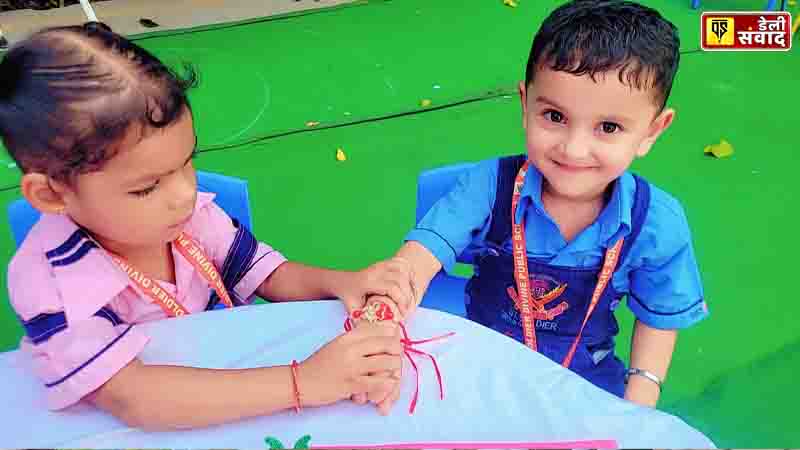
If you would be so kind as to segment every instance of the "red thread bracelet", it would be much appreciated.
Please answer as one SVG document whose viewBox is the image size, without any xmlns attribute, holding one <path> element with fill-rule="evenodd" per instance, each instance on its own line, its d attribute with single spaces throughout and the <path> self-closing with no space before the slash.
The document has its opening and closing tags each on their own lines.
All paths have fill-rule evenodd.
<svg viewBox="0 0 800 450">
<path fill-rule="evenodd" d="M 300 393 L 297 370 L 298 370 L 298 364 L 296 360 L 293 360 L 291 366 L 292 376 L 294 391 L 295 405 L 295 409 L 296 413 L 300 413 L 301 410 Z"/>
</svg>

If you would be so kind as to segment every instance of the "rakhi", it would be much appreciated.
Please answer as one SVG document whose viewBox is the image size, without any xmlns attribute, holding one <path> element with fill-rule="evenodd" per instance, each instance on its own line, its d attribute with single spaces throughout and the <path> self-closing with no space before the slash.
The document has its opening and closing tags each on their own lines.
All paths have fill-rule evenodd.
<svg viewBox="0 0 800 450">
<path fill-rule="evenodd" d="M 419 392 L 420 377 L 419 368 L 411 355 L 414 354 L 424 356 L 430 359 L 433 365 L 437 378 L 440 390 L 440 399 L 444 400 L 444 390 L 442 378 L 440 370 L 434 356 L 426 352 L 414 348 L 415 345 L 423 344 L 445 339 L 456 334 L 451 332 L 431 338 L 422 340 L 411 340 L 403 323 L 398 322 L 403 334 L 403 339 L 401 339 L 404 349 L 404 353 L 415 371 L 416 377 L 416 382 L 415 391 L 409 409 L 409 413 L 413 414 L 417 404 Z M 394 315 L 389 305 L 381 301 L 376 301 L 368 304 L 362 309 L 353 311 L 350 317 L 346 318 L 344 324 L 344 329 L 348 332 L 352 330 L 354 326 L 354 321 L 359 321 L 363 320 L 372 323 L 383 321 L 389 321 L 394 319 Z"/>
</svg>

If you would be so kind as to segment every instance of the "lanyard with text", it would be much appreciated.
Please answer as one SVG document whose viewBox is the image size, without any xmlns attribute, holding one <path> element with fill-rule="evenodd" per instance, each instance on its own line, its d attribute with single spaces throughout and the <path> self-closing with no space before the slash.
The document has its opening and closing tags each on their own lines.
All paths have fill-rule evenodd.
<svg viewBox="0 0 800 450">
<path fill-rule="evenodd" d="M 215 291 L 226 307 L 232 308 L 233 305 L 220 275 L 212 262 L 201 248 L 187 233 L 182 232 L 172 244 L 178 251 L 203 277 L 206 281 Z M 110 254 L 112 261 L 117 264 L 145 295 L 149 296 L 157 304 L 161 307 L 168 316 L 176 317 L 189 314 L 188 310 L 178 302 L 174 296 L 162 288 L 160 284 L 135 268 L 122 258 L 114 254 Z"/>
<path fill-rule="evenodd" d="M 520 224 L 516 224 L 516 212 L 529 163 L 527 160 L 519 171 L 514 182 L 511 213 L 514 273 L 519 299 L 525 345 L 537 352 L 537 344 L 532 307 L 539 313 L 544 313 L 544 304 L 532 298 L 530 287 L 525 235 L 524 221 Z M 594 310 L 616 267 L 623 242 L 621 237 L 606 253 L 604 262 L 587 311 L 579 331 L 573 343 L 562 364 L 565 368 L 570 366 L 585 326 Z"/>
</svg>

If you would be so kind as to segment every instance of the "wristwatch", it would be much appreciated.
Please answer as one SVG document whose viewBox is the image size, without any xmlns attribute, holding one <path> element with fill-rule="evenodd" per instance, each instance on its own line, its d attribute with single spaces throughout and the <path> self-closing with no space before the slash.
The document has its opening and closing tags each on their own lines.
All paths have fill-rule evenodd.
<svg viewBox="0 0 800 450">
<path fill-rule="evenodd" d="M 625 384 L 627 384 L 630 376 L 637 375 L 642 376 L 655 383 L 659 388 L 659 393 L 662 389 L 663 381 L 659 377 L 652 373 L 648 371 L 633 367 L 627 370 L 625 378 Z"/>
</svg>

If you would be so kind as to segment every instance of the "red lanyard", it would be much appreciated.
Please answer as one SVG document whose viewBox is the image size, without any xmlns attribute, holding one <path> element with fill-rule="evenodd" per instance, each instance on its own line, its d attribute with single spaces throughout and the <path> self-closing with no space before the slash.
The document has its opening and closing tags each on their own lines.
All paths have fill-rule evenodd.
<svg viewBox="0 0 800 450">
<path fill-rule="evenodd" d="M 233 305 L 220 275 L 212 262 L 198 244 L 186 233 L 182 232 L 173 243 L 174 248 L 196 269 L 216 292 L 223 303 L 232 309 Z M 124 259 L 116 255 L 109 253 L 113 262 L 117 264 L 140 290 L 162 308 L 167 315 L 174 317 L 189 314 L 189 310 L 179 303 L 175 297 L 161 287 L 159 283 L 135 268 Z"/>
<path fill-rule="evenodd" d="M 513 190 L 511 214 L 514 272 L 522 320 L 525 345 L 537 352 L 537 343 L 532 308 L 536 309 L 537 315 L 547 315 L 544 308 L 545 302 L 540 299 L 533 298 L 531 294 L 526 246 L 524 221 L 520 224 L 516 224 L 516 212 L 529 163 L 527 160 L 520 169 L 516 177 Z M 620 238 L 606 253 L 603 265 L 587 311 L 579 331 L 570 349 L 562 363 L 563 367 L 569 367 L 582 335 L 583 330 L 615 270 L 624 239 Z"/>
</svg>

